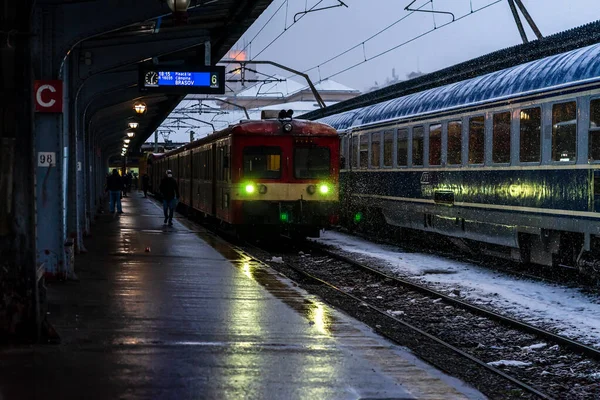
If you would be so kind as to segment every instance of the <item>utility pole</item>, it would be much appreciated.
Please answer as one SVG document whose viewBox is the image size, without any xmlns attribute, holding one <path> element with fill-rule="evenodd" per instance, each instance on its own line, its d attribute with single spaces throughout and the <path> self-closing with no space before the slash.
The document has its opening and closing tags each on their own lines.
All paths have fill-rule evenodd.
<svg viewBox="0 0 600 400">
<path fill-rule="evenodd" d="M 517 10 L 517 5 L 522 13 L 525 19 L 535 34 L 538 40 L 544 38 L 541 32 L 535 23 L 533 19 L 524 5 L 521 0 L 507 0 L 509 4 L 512 13 L 521 37 L 524 44 L 529 42 L 521 20 Z"/>
</svg>

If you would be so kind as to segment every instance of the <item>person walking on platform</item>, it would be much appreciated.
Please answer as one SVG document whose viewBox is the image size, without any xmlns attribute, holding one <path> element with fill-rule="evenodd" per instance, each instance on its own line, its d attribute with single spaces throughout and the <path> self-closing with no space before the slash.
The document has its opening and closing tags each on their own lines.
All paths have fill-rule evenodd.
<svg viewBox="0 0 600 400">
<path fill-rule="evenodd" d="M 147 193 L 149 186 L 149 175 L 146 173 L 145 172 L 141 179 L 142 181 L 142 188 L 144 195 L 144 197 L 147 197 Z"/>
<path fill-rule="evenodd" d="M 178 186 L 176 180 L 173 178 L 171 170 L 166 170 L 166 176 L 162 180 L 160 184 L 159 190 L 163 198 L 164 224 L 173 225 L 172 220 L 174 211 L 176 207 L 179 196 Z"/>
<path fill-rule="evenodd" d="M 109 193 L 109 207 L 110 213 L 115 213 L 115 205 L 119 214 L 123 213 L 122 209 L 121 196 L 124 187 L 124 183 L 117 170 L 113 168 L 112 175 L 108 176 L 106 185 L 106 189 Z"/>
</svg>

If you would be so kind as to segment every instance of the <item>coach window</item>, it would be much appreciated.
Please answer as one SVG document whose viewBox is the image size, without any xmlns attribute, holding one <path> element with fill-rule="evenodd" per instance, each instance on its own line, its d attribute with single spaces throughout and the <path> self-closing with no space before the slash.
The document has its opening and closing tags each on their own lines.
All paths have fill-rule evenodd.
<svg viewBox="0 0 600 400">
<path fill-rule="evenodd" d="M 589 139 L 589 157 L 590 161 L 600 161 L 600 99 L 596 99 L 591 101 L 590 106 L 590 116 Z"/>
<path fill-rule="evenodd" d="M 485 144 L 485 120 L 484 116 L 474 117 L 469 119 L 469 137 L 468 141 L 469 151 L 469 164 L 484 164 Z"/>
<path fill-rule="evenodd" d="M 576 114 L 577 110 L 575 101 L 553 105 L 552 114 L 552 160 L 567 162 L 576 160 Z"/>
<path fill-rule="evenodd" d="M 265 146 L 257 147 L 245 147 L 243 152 L 244 166 L 244 177 L 250 178 L 277 179 L 281 177 L 281 150 L 279 147 Z"/>
<path fill-rule="evenodd" d="M 510 163 L 510 134 L 511 112 L 501 112 L 503 113 L 494 114 L 493 119 L 493 132 L 492 155 L 492 161 L 495 163 Z"/>
<path fill-rule="evenodd" d="M 541 109 L 539 108 L 521 109 L 520 116 L 520 162 L 540 162 L 541 158 Z"/>
<path fill-rule="evenodd" d="M 441 142 L 442 124 L 435 124 L 430 126 L 429 139 L 429 165 L 434 166 L 441 165 Z"/>
<path fill-rule="evenodd" d="M 379 168 L 381 164 L 381 133 L 378 132 L 371 134 L 371 168 Z"/>
<path fill-rule="evenodd" d="M 368 145 L 369 135 L 367 134 L 361 134 L 360 136 L 359 163 L 359 167 L 362 169 L 366 169 L 368 166 Z"/>
<path fill-rule="evenodd" d="M 352 133 L 351 138 L 351 157 L 352 166 L 355 168 L 359 167 L 358 166 L 358 148 L 359 139 L 358 135 Z"/>
<path fill-rule="evenodd" d="M 384 157 L 383 161 L 384 163 L 384 167 L 391 167 L 393 163 L 393 131 L 385 131 L 384 134 Z"/>
<path fill-rule="evenodd" d="M 452 121 L 448 123 L 448 148 L 447 152 L 449 165 L 458 165 L 462 164 L 462 121 Z"/>
<path fill-rule="evenodd" d="M 422 166 L 424 158 L 424 130 L 423 126 L 413 127 L 412 138 L 412 166 Z"/>
<path fill-rule="evenodd" d="M 409 137 L 407 129 L 399 129 L 397 135 L 397 166 L 408 166 L 408 143 Z"/>
<path fill-rule="evenodd" d="M 347 149 L 347 136 L 342 136 L 340 142 L 340 151 L 341 159 L 344 160 L 344 164 L 341 164 L 341 169 L 343 169 L 347 168 L 347 163 L 351 160 L 348 158 Z"/>
</svg>

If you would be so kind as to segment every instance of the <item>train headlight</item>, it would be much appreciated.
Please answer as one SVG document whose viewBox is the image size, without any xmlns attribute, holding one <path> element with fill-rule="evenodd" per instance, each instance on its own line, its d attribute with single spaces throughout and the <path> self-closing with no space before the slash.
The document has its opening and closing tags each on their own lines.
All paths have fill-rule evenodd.
<svg viewBox="0 0 600 400">
<path fill-rule="evenodd" d="M 314 185 L 309 185 L 307 188 L 307 192 L 311 195 L 315 194 L 316 190 L 316 186 Z"/>
<path fill-rule="evenodd" d="M 266 194 L 267 191 L 267 187 L 264 185 L 259 185 L 259 193 L 262 194 Z"/>
<path fill-rule="evenodd" d="M 255 185 L 253 184 L 246 184 L 245 186 L 245 190 L 247 194 L 253 194 L 256 190 Z"/>
<path fill-rule="evenodd" d="M 287 133 L 291 132 L 293 128 L 292 124 L 290 123 L 285 123 L 283 126 L 284 131 Z"/>
<path fill-rule="evenodd" d="M 319 185 L 319 192 L 324 195 L 328 194 L 330 191 L 330 187 L 326 184 L 323 184 Z"/>
</svg>

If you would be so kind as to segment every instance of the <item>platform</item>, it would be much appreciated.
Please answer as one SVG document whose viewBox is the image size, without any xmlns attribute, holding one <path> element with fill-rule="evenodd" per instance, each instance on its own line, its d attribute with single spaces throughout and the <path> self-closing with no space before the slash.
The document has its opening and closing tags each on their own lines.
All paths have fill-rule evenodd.
<svg viewBox="0 0 600 400">
<path fill-rule="evenodd" d="M 0 349 L 0 399 L 384 399 L 473 399 L 484 398 L 479 392 L 421 362 L 408 352 L 373 333 L 368 327 L 321 302 L 269 268 L 250 260 L 196 224 L 178 216 L 173 227 L 163 226 L 162 210 L 155 201 L 134 193 L 124 200 L 122 215 L 100 215 L 86 244 L 89 252 L 76 258 L 76 273 L 80 281 L 48 284 L 50 321 L 61 337 L 61 344 Z"/>
</svg>

